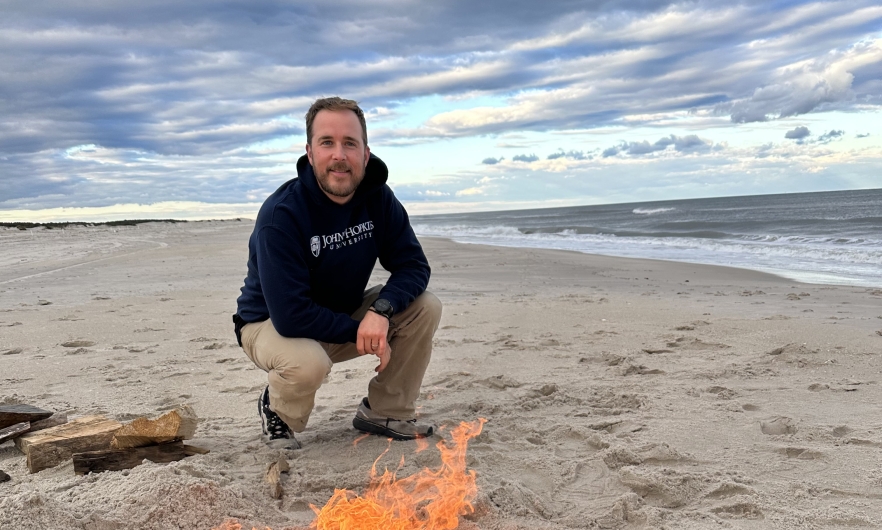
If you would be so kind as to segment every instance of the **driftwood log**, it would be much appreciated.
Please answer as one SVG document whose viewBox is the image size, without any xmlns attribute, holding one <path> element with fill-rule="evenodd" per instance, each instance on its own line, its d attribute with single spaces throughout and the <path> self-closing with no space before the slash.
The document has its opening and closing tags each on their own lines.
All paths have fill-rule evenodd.
<svg viewBox="0 0 882 530">
<path fill-rule="evenodd" d="M 66 413 L 56 413 L 46 419 L 32 422 L 28 432 L 34 432 L 65 424 L 68 423 L 68 418 Z"/>
<path fill-rule="evenodd" d="M 24 422 L 0 429 L 0 443 L 16 438 L 26 433 L 37 431 L 67 423 L 67 415 L 63 413 L 57 413 L 46 419 L 33 422 Z"/>
<path fill-rule="evenodd" d="M 27 465 L 30 472 L 35 473 L 39 471 L 59 464 L 70 459 L 73 454 L 109 448 L 114 432 L 121 427 L 120 423 L 102 416 L 89 416 L 76 419 L 65 424 L 49 428 L 36 432 L 25 434 L 15 439 L 15 444 L 27 457 Z"/>
<path fill-rule="evenodd" d="M 146 446 L 166 443 L 178 440 L 191 439 L 194 435 L 199 420 L 190 406 L 184 405 L 163 415 L 156 419 L 138 418 L 125 425 L 115 433 L 110 447 L 114 449 L 121 449 Z"/>
<path fill-rule="evenodd" d="M 22 422 L 0 429 L 0 443 L 1 443 L 19 436 L 29 431 L 31 426 L 30 422 Z"/>
<path fill-rule="evenodd" d="M 168 443 L 142 447 L 119 449 L 110 449 L 80 453 L 72 455 L 75 474 L 82 475 L 92 472 L 115 471 L 130 469 L 142 464 L 145 459 L 155 463 L 166 463 L 180 460 L 186 457 L 198 454 L 206 454 L 209 450 L 198 447 L 186 445 L 179 441 Z"/>
<path fill-rule="evenodd" d="M 17 404 L 19 405 L 4 405 L 0 406 L 0 430 L 19 423 L 28 422 L 34 422 L 48 418 L 53 415 L 53 412 L 28 405 Z"/>
</svg>

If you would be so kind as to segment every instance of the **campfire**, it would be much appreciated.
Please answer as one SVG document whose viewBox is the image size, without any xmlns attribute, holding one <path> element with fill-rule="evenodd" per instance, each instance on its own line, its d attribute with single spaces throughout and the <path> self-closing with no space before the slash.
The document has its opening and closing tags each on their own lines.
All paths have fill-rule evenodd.
<svg viewBox="0 0 882 530">
<path fill-rule="evenodd" d="M 472 423 L 463 422 L 451 431 L 451 442 L 439 441 L 436 445 L 441 455 L 442 464 L 436 469 L 425 468 L 410 476 L 398 479 L 393 471 L 386 470 L 380 475 L 377 471 L 377 463 L 389 450 L 384 451 L 372 465 L 369 486 L 362 497 L 346 489 L 337 489 L 323 508 L 310 505 L 317 516 L 309 527 L 318 530 L 453 530 L 459 526 L 459 517 L 474 512 L 472 503 L 477 493 L 474 470 L 466 470 L 465 458 L 468 441 L 479 434 L 486 420 L 482 419 Z M 212 530 L 241 530 L 241 525 L 233 519 Z"/>
</svg>

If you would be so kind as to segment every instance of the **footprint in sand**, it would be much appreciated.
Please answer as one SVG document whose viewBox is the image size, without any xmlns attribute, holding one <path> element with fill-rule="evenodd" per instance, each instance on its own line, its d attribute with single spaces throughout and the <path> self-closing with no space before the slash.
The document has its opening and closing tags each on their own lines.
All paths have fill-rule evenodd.
<svg viewBox="0 0 882 530">
<path fill-rule="evenodd" d="M 855 430 L 846 426 L 838 426 L 832 430 L 832 435 L 836 437 L 842 437 L 846 436 Z"/>
<path fill-rule="evenodd" d="M 670 348 L 675 348 L 687 350 L 718 350 L 732 348 L 728 345 L 719 343 L 708 343 L 696 338 L 691 339 L 686 337 L 680 337 L 666 344 L 666 346 Z"/>
<path fill-rule="evenodd" d="M 21 354 L 24 350 L 21 348 L 10 348 L 12 349 L 0 350 L 0 356 L 11 355 Z"/>
<path fill-rule="evenodd" d="M 94 346 L 96 343 L 92 341 L 84 340 L 74 340 L 62 343 L 61 342 L 61 346 L 68 348 L 81 348 Z"/>
<path fill-rule="evenodd" d="M 646 469 L 639 467 L 626 467 L 619 473 L 622 484 L 641 496 L 646 503 L 652 506 L 667 508 L 676 508 L 686 505 L 706 488 L 708 477 L 694 473 L 683 473 L 668 469 L 664 470 Z"/>
<path fill-rule="evenodd" d="M 722 484 L 721 484 L 705 496 L 706 498 L 715 499 L 720 499 L 732 497 L 739 495 L 752 495 L 756 493 L 755 490 L 743 485 L 732 482 L 727 482 Z"/>
<path fill-rule="evenodd" d="M 795 423 L 791 418 L 781 416 L 777 416 L 760 422 L 761 433 L 768 435 L 774 435 L 795 434 L 797 431 L 797 427 Z"/>
<path fill-rule="evenodd" d="M 518 388 L 523 385 L 518 381 L 503 375 L 498 375 L 480 381 L 497 390 L 504 390 L 508 388 Z"/>
<path fill-rule="evenodd" d="M 790 458 L 794 458 L 802 460 L 816 460 L 824 458 L 824 453 L 814 450 L 805 448 L 793 447 L 778 448 L 776 452 Z"/>
<path fill-rule="evenodd" d="M 820 350 L 808 348 L 806 344 L 790 343 L 767 352 L 768 355 L 777 356 L 782 354 L 799 355 L 817 354 Z"/>
<path fill-rule="evenodd" d="M 704 391 L 711 394 L 715 394 L 719 399 L 728 400 L 733 398 L 737 396 L 737 393 L 735 391 L 725 387 L 719 386 L 712 386 L 705 389 Z"/>
<path fill-rule="evenodd" d="M 640 375 L 656 375 L 666 373 L 662 370 L 658 369 L 652 369 L 642 365 L 629 364 L 622 367 L 619 372 L 621 376 Z"/>
<path fill-rule="evenodd" d="M 729 505 L 712 508 L 711 512 L 723 518 L 732 518 L 756 520 L 760 520 L 764 519 L 764 514 L 757 505 L 751 502 L 742 502 Z"/>
</svg>

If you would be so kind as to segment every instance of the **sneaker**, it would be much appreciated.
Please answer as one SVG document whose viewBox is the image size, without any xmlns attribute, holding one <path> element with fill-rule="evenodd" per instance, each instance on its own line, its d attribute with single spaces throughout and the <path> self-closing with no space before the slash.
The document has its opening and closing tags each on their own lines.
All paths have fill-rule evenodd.
<svg viewBox="0 0 882 530">
<path fill-rule="evenodd" d="M 263 434 L 268 436 L 270 442 L 277 440 L 286 440 L 289 447 L 298 450 L 301 446 L 295 437 L 288 425 L 274 412 L 270 409 L 269 402 L 269 390 L 267 386 L 260 396 L 258 403 L 258 410 L 262 423 L 262 428 Z"/>
<path fill-rule="evenodd" d="M 435 429 L 435 425 L 417 423 L 417 419 L 405 420 L 398 420 L 381 416 L 371 410 L 368 399 L 364 397 L 358 408 L 352 426 L 361 431 L 388 437 L 398 440 L 409 440 L 431 436 Z"/>
</svg>

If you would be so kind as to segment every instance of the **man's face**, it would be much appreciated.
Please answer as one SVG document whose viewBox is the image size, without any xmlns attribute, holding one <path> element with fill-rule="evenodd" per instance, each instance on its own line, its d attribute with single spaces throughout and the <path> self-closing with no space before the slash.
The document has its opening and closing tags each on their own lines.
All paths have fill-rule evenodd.
<svg viewBox="0 0 882 530">
<path fill-rule="evenodd" d="M 361 125 L 355 113 L 349 110 L 332 111 L 323 110 L 318 112 L 313 122 L 312 143 L 306 145 L 307 154 L 321 188 L 330 199 L 339 204 L 344 204 L 350 200 L 363 179 L 370 152 L 363 139 Z"/>
</svg>

